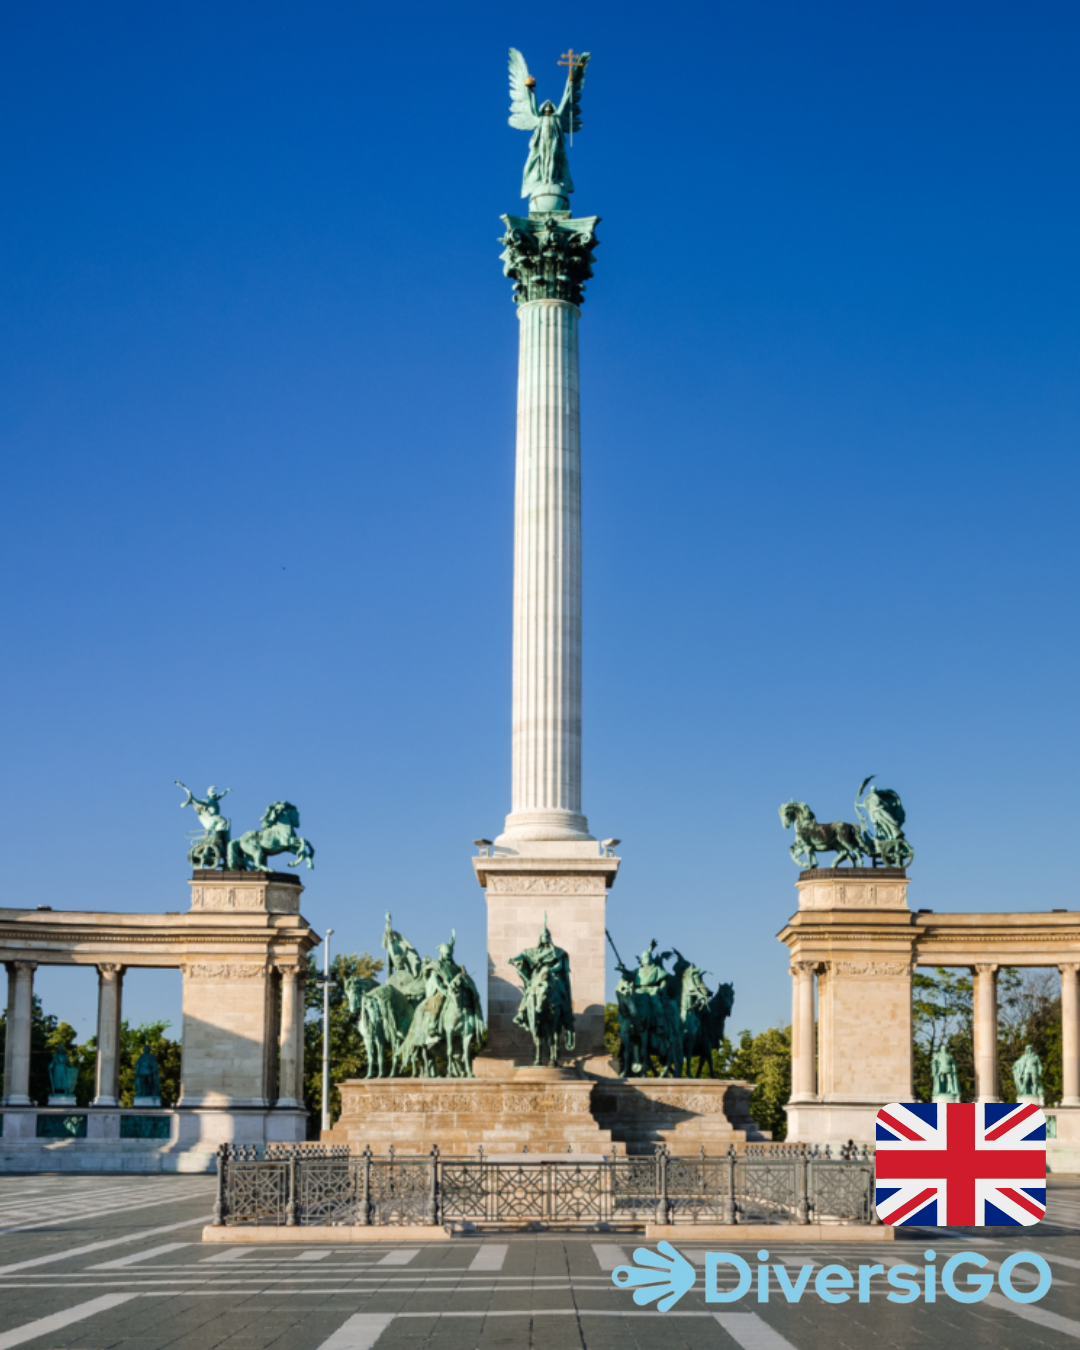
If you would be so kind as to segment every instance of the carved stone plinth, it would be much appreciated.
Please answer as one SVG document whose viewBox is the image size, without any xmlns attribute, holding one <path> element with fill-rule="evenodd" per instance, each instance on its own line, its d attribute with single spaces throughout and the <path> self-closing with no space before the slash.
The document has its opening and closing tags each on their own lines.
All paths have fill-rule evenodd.
<svg viewBox="0 0 1080 1350">
<path fill-rule="evenodd" d="M 896 868 L 863 868 L 839 867 L 803 871 L 796 885 L 800 910 L 908 910 L 906 894 L 908 881 L 905 870 Z"/>
<path fill-rule="evenodd" d="M 495 855 L 472 858 L 480 886 L 485 887 L 488 913 L 488 1048 L 476 1061 L 477 1076 L 506 1077 L 514 1067 L 532 1065 L 535 1049 L 529 1034 L 512 1023 L 521 1001 L 522 983 L 510 960 L 524 949 L 536 946 L 545 917 L 555 944 L 568 952 L 576 1027 L 576 1050 L 560 1056 L 563 1063 L 571 1063 L 597 1074 L 611 1073 L 603 1031 L 606 961 L 605 917 L 607 892 L 616 877 L 620 859 L 606 856 L 597 842 L 523 842 L 520 853 L 501 850 Z"/>
<path fill-rule="evenodd" d="M 191 911 L 256 912 L 298 914 L 303 887 L 298 876 L 285 873 L 207 870 L 195 870 L 191 883 Z"/>
<path fill-rule="evenodd" d="M 770 1139 L 770 1133 L 760 1131 L 750 1115 L 749 1100 L 755 1085 L 735 1080 L 643 1078 L 599 1082 L 593 1095 L 593 1110 L 597 1120 L 628 1153 L 651 1153 L 656 1143 L 666 1143 L 674 1154 L 697 1153 L 703 1145 L 709 1154 L 726 1151 L 729 1145 Z"/>
<path fill-rule="evenodd" d="M 527 1075 L 520 1074 L 511 1079 L 389 1079 L 349 1080 L 341 1084 L 342 1114 L 333 1129 L 322 1134 L 323 1142 L 350 1145 L 355 1153 L 367 1146 L 382 1154 L 392 1145 L 397 1153 L 427 1153 L 436 1144 L 444 1155 L 475 1154 L 481 1144 L 485 1154 L 519 1154 L 525 1145 L 531 1153 L 567 1153 L 568 1145 L 574 1154 L 611 1152 L 611 1134 L 599 1127 L 590 1110 L 593 1082 L 568 1076 L 553 1081 L 547 1076 L 532 1082 Z"/>
</svg>

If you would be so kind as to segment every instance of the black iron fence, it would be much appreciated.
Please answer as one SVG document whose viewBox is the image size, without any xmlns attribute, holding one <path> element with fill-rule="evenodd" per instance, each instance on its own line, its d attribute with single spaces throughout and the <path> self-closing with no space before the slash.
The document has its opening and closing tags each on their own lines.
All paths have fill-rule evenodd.
<svg viewBox="0 0 1080 1350">
<path fill-rule="evenodd" d="M 265 1149 L 224 1145 L 219 1151 L 214 1225 L 357 1226 L 387 1225 L 448 1226 L 639 1227 L 645 1224 L 741 1224 L 874 1223 L 874 1161 L 867 1149 L 844 1148 L 839 1154 L 805 1145 L 773 1146 L 716 1156 L 678 1157 L 659 1147 L 654 1157 L 605 1156 L 602 1160 L 517 1157 L 442 1157 L 436 1147 L 429 1155 L 351 1154 L 347 1146 L 269 1145 Z"/>
</svg>

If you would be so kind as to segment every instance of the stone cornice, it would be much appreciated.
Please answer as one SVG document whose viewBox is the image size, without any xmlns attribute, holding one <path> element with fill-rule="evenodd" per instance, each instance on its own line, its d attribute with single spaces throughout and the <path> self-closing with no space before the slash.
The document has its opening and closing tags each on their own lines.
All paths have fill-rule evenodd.
<svg viewBox="0 0 1080 1350">
<path fill-rule="evenodd" d="M 480 887 L 489 888 L 489 879 L 500 878 L 493 888 L 510 890 L 515 880 L 522 882 L 521 891 L 528 889 L 526 882 L 547 879 L 554 884 L 549 888 L 533 888 L 532 893 L 553 895 L 579 893 L 574 891 L 556 889 L 560 881 L 571 882 L 579 879 L 584 882 L 601 883 L 608 888 L 613 884 L 621 859 L 601 856 L 578 857 L 495 855 L 491 856 L 474 856 L 472 860 Z"/>
</svg>

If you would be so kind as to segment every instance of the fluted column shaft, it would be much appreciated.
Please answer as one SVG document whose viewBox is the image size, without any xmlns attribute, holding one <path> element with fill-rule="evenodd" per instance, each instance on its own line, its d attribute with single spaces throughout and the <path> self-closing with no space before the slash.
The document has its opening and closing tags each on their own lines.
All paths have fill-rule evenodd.
<svg viewBox="0 0 1080 1350">
<path fill-rule="evenodd" d="M 1061 1106 L 1080 1106 L 1080 967 L 1076 964 L 1064 964 L 1060 966 L 1061 984 L 1062 1048 L 1063 1088 Z"/>
<path fill-rule="evenodd" d="M 118 1088 L 122 987 L 124 968 L 121 964 L 99 964 L 96 1082 L 96 1091 L 92 1106 L 115 1106 L 119 1105 Z"/>
<path fill-rule="evenodd" d="M 998 1090 L 997 979 L 998 966 L 994 964 L 980 964 L 975 967 L 974 982 L 974 1051 L 976 1078 L 976 1098 L 979 1103 L 998 1101 Z"/>
<path fill-rule="evenodd" d="M 300 968 L 295 966 L 280 966 L 281 984 L 279 1082 L 279 1095 L 276 1103 L 278 1107 L 294 1108 L 300 1106 L 300 1072 L 302 1056 L 302 1021 L 298 1015 L 303 1006 Z"/>
<path fill-rule="evenodd" d="M 814 989 L 815 965 L 809 962 L 796 962 L 790 967 L 793 979 L 792 1062 L 792 1102 L 809 1101 L 816 1099 Z"/>
<path fill-rule="evenodd" d="M 33 978 L 37 962 L 15 961 L 9 965 L 9 976 L 14 988 L 9 987 L 7 1039 L 10 1049 L 5 1051 L 5 1070 L 4 1101 L 7 1106 L 32 1106 L 29 1090 L 33 987 Z"/>
<path fill-rule="evenodd" d="M 582 612 L 580 450 L 577 306 L 564 300 L 539 299 L 519 304 L 520 339 L 516 473 L 513 650 L 512 808 L 503 837 L 509 840 L 589 839 L 587 823 L 581 812 L 581 644 Z"/>
</svg>

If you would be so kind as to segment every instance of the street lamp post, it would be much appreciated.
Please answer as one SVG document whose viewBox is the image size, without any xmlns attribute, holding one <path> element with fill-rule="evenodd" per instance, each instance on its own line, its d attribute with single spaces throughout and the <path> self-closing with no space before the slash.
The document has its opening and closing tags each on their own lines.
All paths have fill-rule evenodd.
<svg viewBox="0 0 1080 1350">
<path fill-rule="evenodd" d="M 329 1066 L 329 1007 L 330 977 L 330 937 L 335 931 L 331 928 L 326 931 L 325 940 L 323 981 L 323 1039 L 322 1112 L 321 1128 L 324 1132 L 330 1130 L 330 1110 L 329 1099 L 330 1089 Z"/>
</svg>

